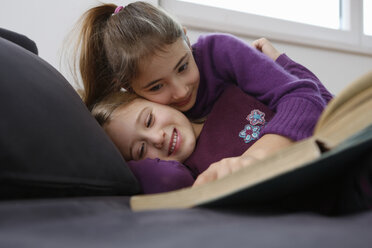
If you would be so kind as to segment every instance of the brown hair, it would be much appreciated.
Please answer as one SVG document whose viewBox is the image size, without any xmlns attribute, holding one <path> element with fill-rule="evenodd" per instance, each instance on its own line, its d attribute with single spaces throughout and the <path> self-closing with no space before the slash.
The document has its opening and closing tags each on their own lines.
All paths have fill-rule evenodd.
<svg viewBox="0 0 372 248">
<path fill-rule="evenodd" d="M 89 9 L 82 17 L 79 22 L 81 26 L 80 33 L 75 51 L 76 54 L 75 59 L 79 58 L 79 63 L 81 78 L 83 82 L 84 92 L 83 99 L 89 109 L 98 101 L 111 92 L 117 91 L 121 88 L 130 89 L 130 81 L 137 76 L 139 63 L 143 60 L 161 50 L 166 46 L 175 42 L 181 37 L 185 38 L 182 26 L 164 11 L 145 2 L 135 2 L 125 6 L 118 14 L 113 14 L 117 6 L 113 4 L 105 4 Z"/>
<path fill-rule="evenodd" d="M 122 107 L 126 106 L 139 97 L 138 95 L 125 91 L 120 90 L 110 94 L 105 97 L 100 101 L 94 104 L 92 108 L 92 114 L 94 117 L 103 128 L 105 124 L 109 123 L 112 119 L 114 111 L 120 107 Z"/>
</svg>

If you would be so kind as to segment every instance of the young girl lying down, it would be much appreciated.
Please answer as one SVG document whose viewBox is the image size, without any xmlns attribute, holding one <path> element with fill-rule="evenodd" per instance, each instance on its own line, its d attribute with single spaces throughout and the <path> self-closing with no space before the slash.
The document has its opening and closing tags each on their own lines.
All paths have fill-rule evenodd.
<svg viewBox="0 0 372 248">
<path fill-rule="evenodd" d="M 130 93 L 121 91 L 107 97 L 102 101 L 94 106 L 92 113 L 118 148 L 142 186 L 144 193 L 153 193 L 173 190 L 197 184 L 200 177 L 207 177 L 209 181 L 226 175 L 248 165 L 261 156 L 259 152 L 254 156 L 244 155 L 245 151 L 259 138 L 264 126 L 273 118 L 273 113 L 268 107 L 242 91 L 236 87 L 232 86 L 225 90 L 214 105 L 213 109 L 204 121 L 198 123 L 190 122 L 183 113 L 169 106 L 154 103 Z M 134 162 L 148 158 L 153 159 L 159 159 L 159 163 L 155 166 L 150 163 L 138 163 Z M 231 158 L 225 163 L 219 163 L 217 167 L 212 164 L 225 158 Z"/>
</svg>

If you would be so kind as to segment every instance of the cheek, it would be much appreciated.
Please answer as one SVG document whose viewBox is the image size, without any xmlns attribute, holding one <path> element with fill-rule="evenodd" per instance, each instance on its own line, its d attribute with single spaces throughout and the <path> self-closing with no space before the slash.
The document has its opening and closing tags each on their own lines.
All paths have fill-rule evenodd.
<svg viewBox="0 0 372 248">
<path fill-rule="evenodd" d="M 144 157 L 153 159 L 158 158 L 162 159 L 162 154 L 159 152 L 160 151 L 152 147 L 148 147 L 147 151 Z"/>
<path fill-rule="evenodd" d="M 195 142 L 193 142 L 193 140 L 188 137 L 189 139 L 185 142 L 183 144 L 182 151 L 179 156 L 176 160 L 182 163 L 189 157 L 190 157 L 192 153 L 194 150 L 195 146 Z"/>
<path fill-rule="evenodd" d="M 189 76 L 190 82 L 195 83 L 193 84 L 198 84 L 199 82 L 199 71 L 195 63 L 192 66 L 191 71 Z"/>
<path fill-rule="evenodd" d="M 190 156 L 194 149 L 196 144 L 196 139 L 195 135 L 191 126 L 187 125 L 185 125 L 183 129 L 183 133 L 184 137 L 183 136 L 184 141 L 183 146 L 183 154 L 185 157 L 186 158 Z M 184 123 L 189 123 L 188 119 L 184 120 Z"/>
<path fill-rule="evenodd" d="M 135 131 L 130 128 L 131 124 L 127 125 L 129 126 L 118 124 L 114 124 L 106 126 L 105 125 L 104 129 L 106 133 L 110 138 L 115 145 L 119 150 L 122 155 L 125 159 L 128 159 L 129 155 L 128 153 L 129 149 L 129 140 L 133 137 L 132 135 Z"/>
<path fill-rule="evenodd" d="M 117 137 L 119 136 L 111 136 L 109 135 L 110 138 L 113 142 L 120 152 L 124 159 L 128 160 L 128 155 L 125 151 L 129 150 L 128 149 L 126 145 L 126 142 L 121 139 Z"/>
</svg>

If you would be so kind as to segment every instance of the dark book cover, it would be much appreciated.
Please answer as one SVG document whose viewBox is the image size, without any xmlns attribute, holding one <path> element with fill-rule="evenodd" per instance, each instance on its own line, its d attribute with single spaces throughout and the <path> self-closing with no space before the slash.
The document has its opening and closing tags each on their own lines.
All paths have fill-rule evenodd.
<svg viewBox="0 0 372 248">
<path fill-rule="evenodd" d="M 215 207 L 228 206 L 246 209 L 257 209 L 293 211 L 314 211 L 323 214 L 327 214 L 334 215 L 351 213 L 372 207 L 372 196 L 370 195 L 372 188 L 372 126 L 369 127 L 360 132 L 333 149 L 322 153 L 321 157 L 302 167 L 224 197 L 202 205 L 204 207 Z"/>
</svg>

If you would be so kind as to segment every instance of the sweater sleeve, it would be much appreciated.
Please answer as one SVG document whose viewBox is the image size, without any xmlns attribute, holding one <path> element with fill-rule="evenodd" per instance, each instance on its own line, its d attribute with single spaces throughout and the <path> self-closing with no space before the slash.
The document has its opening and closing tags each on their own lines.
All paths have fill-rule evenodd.
<svg viewBox="0 0 372 248">
<path fill-rule="evenodd" d="M 194 183 L 195 179 L 194 179 L 190 170 L 185 166 L 183 164 L 176 161 L 168 161 L 157 159 L 153 159 L 147 158 L 147 159 L 136 161 L 129 161 L 128 164 L 129 167 L 139 182 L 142 189 L 142 192 L 146 194 L 166 192 L 190 186 Z"/>
<path fill-rule="evenodd" d="M 314 81 L 318 86 L 320 90 L 322 98 L 328 103 L 333 97 L 333 96 L 328 90 L 321 82 L 316 75 L 315 75 L 309 70 L 301 64 L 297 63 L 291 59 L 285 54 L 282 54 L 277 58 L 276 63 L 278 64 L 285 70 L 291 74 L 299 78 L 300 79 L 310 79 Z"/>
<path fill-rule="evenodd" d="M 322 96 L 318 85 L 313 78 L 300 78 L 292 75 L 279 65 L 243 41 L 231 35 L 219 34 L 215 34 L 204 39 L 197 48 L 202 54 L 197 55 L 202 63 L 202 67 L 200 70 L 209 75 L 215 74 L 216 78 L 211 77 L 214 83 L 220 81 L 225 83 L 232 83 L 236 84 L 245 92 L 255 97 L 266 105 L 276 113 L 274 117 L 265 127 L 262 134 L 273 133 L 288 137 L 296 141 L 311 136 L 316 123 L 327 102 Z M 222 87 L 220 84 L 214 87 Z"/>
</svg>

